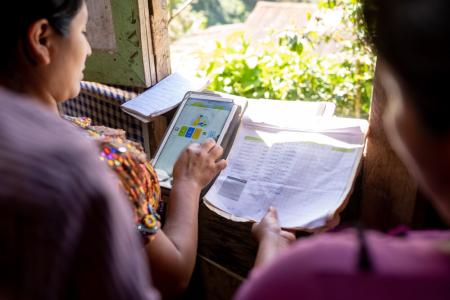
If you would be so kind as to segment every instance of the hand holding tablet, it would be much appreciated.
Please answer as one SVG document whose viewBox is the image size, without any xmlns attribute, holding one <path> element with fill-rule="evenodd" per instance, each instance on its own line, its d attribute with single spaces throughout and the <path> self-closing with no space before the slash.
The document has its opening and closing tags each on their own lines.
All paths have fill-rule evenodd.
<svg viewBox="0 0 450 300">
<path fill-rule="evenodd" d="M 237 105 L 230 99 L 225 99 L 215 95 L 210 95 L 190 92 L 186 95 L 174 117 L 157 152 L 153 162 L 160 181 L 160 185 L 167 188 L 171 188 L 172 179 L 174 174 L 174 164 L 184 149 L 193 143 L 200 144 L 210 138 L 216 141 L 218 146 L 223 139 L 237 110 Z M 219 159 L 222 154 L 223 150 L 214 145 L 213 141 L 202 145 L 190 146 L 190 151 L 196 151 L 196 147 L 212 147 L 207 151 L 214 156 L 220 152 L 214 162 Z"/>
<path fill-rule="evenodd" d="M 221 158 L 224 149 L 212 139 L 208 139 L 201 144 L 191 144 L 183 151 L 182 151 L 173 168 L 173 181 L 188 181 L 190 184 L 195 185 L 194 188 L 202 189 L 221 171 L 226 167 L 226 161 Z"/>
</svg>

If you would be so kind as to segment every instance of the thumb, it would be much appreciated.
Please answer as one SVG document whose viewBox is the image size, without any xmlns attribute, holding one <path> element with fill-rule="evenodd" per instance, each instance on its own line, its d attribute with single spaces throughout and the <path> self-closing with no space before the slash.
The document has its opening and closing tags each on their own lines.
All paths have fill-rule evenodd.
<svg viewBox="0 0 450 300">
<path fill-rule="evenodd" d="M 270 205 L 268 212 L 266 216 L 267 216 L 272 219 L 278 223 L 278 213 L 275 207 L 271 206 Z"/>
<path fill-rule="evenodd" d="M 281 236 L 290 242 L 295 241 L 296 237 L 295 238 L 295 234 L 292 234 L 294 233 L 288 231 L 282 230 L 280 234 L 281 234 Z"/>
</svg>

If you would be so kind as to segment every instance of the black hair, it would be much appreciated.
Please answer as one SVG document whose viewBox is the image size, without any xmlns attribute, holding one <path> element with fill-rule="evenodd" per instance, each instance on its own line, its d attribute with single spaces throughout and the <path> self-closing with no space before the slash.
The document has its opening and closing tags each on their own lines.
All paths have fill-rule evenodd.
<svg viewBox="0 0 450 300">
<path fill-rule="evenodd" d="M 450 81 L 450 2 L 446 0 L 363 0 L 363 13 L 370 39 L 378 55 L 388 63 L 399 78 L 401 83 L 408 92 L 407 101 L 411 104 L 427 129 L 434 134 L 446 134 L 450 132 L 450 97 L 449 93 Z"/>
<path fill-rule="evenodd" d="M 0 13 L 0 27 L 2 31 L 2 44 L 0 48 L 0 73 L 12 68 L 16 59 L 18 43 L 25 40 L 28 28 L 32 24 L 36 21 L 42 19 L 47 19 L 50 25 L 59 33 L 65 36 L 69 34 L 70 26 L 71 22 L 81 8 L 84 0 L 27 0 L 23 1 L 17 0 L 10 0 L 3 4 Z"/>
</svg>

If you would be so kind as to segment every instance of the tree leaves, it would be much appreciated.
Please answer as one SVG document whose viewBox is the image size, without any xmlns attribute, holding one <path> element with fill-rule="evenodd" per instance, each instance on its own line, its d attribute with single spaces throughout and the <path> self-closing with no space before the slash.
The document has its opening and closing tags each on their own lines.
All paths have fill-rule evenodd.
<svg viewBox="0 0 450 300">
<path fill-rule="evenodd" d="M 226 42 L 217 44 L 213 52 L 206 55 L 207 59 L 201 67 L 201 75 L 208 75 L 211 79 L 210 89 L 236 94 L 251 98 L 265 98 L 289 100 L 332 101 L 337 104 L 337 114 L 347 116 L 366 117 L 369 110 L 374 72 L 374 56 L 360 38 L 363 30 L 355 20 L 355 15 L 360 7 L 356 0 L 336 0 L 331 2 L 321 1 L 321 8 L 310 19 L 308 25 L 304 28 L 272 33 L 268 40 L 252 42 L 245 38 L 242 32 L 229 37 Z"/>
</svg>

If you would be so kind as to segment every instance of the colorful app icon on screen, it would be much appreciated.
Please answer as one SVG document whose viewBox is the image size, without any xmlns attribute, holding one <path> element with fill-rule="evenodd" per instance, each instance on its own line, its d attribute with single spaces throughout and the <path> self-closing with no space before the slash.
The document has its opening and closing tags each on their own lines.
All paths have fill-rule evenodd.
<svg viewBox="0 0 450 300">
<path fill-rule="evenodd" d="M 203 127 L 203 128 L 207 126 L 209 122 L 207 117 L 205 115 L 201 114 L 199 116 L 195 118 L 192 122 L 192 126 L 196 126 Z"/>
<path fill-rule="evenodd" d="M 193 139 L 198 139 L 202 131 L 202 129 L 200 128 L 196 128 L 192 136 Z"/>
<path fill-rule="evenodd" d="M 180 132 L 179 130 L 178 136 L 183 136 L 181 137 L 185 136 L 186 132 L 187 132 L 188 128 L 187 126 L 182 126 Z"/>
<path fill-rule="evenodd" d="M 195 128 L 193 127 L 189 127 L 186 133 L 185 137 L 187 138 L 191 138 L 195 130 Z"/>
</svg>

